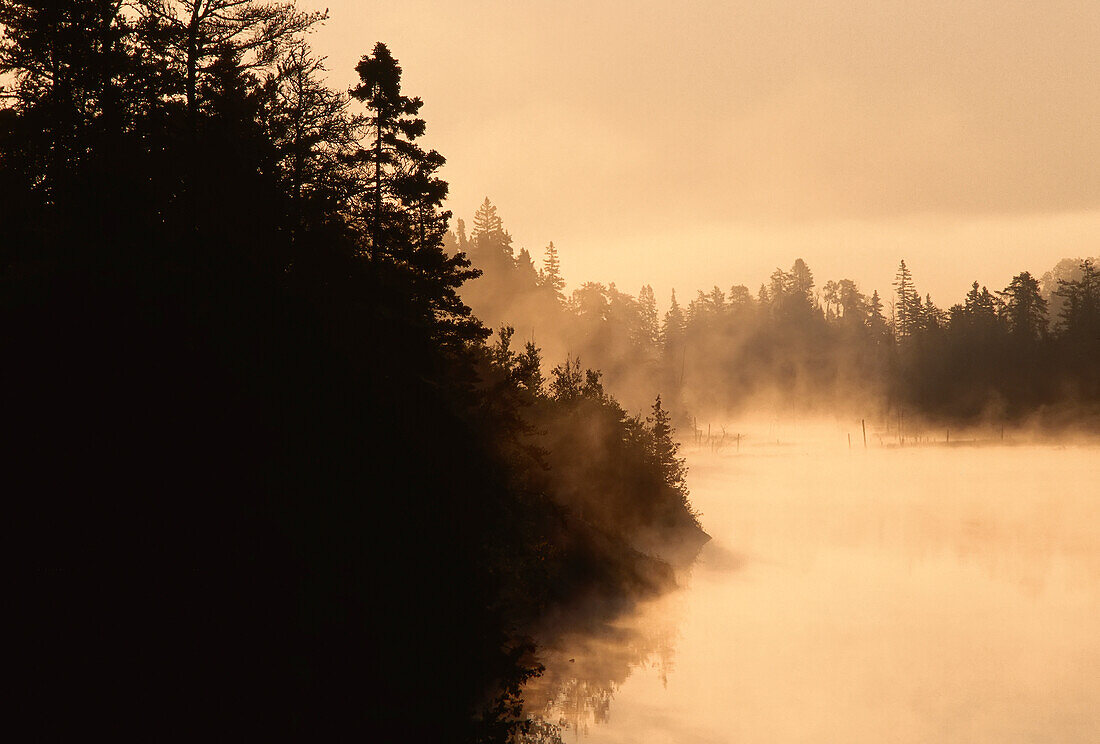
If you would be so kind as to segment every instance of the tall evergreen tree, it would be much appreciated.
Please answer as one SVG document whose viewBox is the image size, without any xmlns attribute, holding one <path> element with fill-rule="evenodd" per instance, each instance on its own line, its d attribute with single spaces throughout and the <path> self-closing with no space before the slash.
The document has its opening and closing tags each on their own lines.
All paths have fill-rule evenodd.
<svg viewBox="0 0 1100 744">
<path fill-rule="evenodd" d="M 473 252 L 479 263 L 489 267 L 510 268 L 514 257 L 511 235 L 504 229 L 502 220 L 499 216 L 496 206 L 486 197 L 474 216 L 473 229 L 470 235 L 470 241 L 473 246 Z"/>
<path fill-rule="evenodd" d="M 868 303 L 867 326 L 871 332 L 872 338 L 878 340 L 888 335 L 889 329 L 887 321 L 883 311 L 884 307 L 877 290 L 874 290 Z"/>
<path fill-rule="evenodd" d="M 551 240 L 544 253 L 543 265 L 540 276 L 542 286 L 546 287 L 553 291 L 558 297 L 562 297 L 562 291 L 565 285 L 565 281 L 561 274 L 561 269 L 558 251 Z"/>
<path fill-rule="evenodd" d="M 8 0 L 0 4 L 0 80 L 6 80 L 5 98 L 12 100 L 11 135 L 1 156 L 8 175 L 21 174 L 23 184 L 5 198 L 3 207 L 17 214 L 35 202 L 46 212 L 38 215 L 39 224 L 57 229 L 74 217 L 74 223 L 93 217 L 101 207 L 91 204 L 132 197 L 104 192 L 102 183 L 97 190 L 89 187 L 90 172 L 119 165 L 106 155 L 111 149 L 122 151 L 122 140 L 134 134 L 139 113 L 149 105 L 151 68 L 135 51 L 134 26 L 119 0 L 72 0 L 68 2 L 31 2 L 24 0 Z M 14 220 L 5 220 L 5 228 L 11 230 Z"/>
<path fill-rule="evenodd" d="M 805 298 L 808 302 L 811 298 L 811 293 L 814 286 L 814 280 L 812 272 L 803 259 L 799 258 L 795 260 L 790 273 L 790 290 L 800 298 Z"/>
<path fill-rule="evenodd" d="M 1072 280 L 1059 280 L 1059 288 L 1055 293 L 1063 302 L 1060 318 L 1059 329 L 1062 334 L 1070 338 L 1096 339 L 1100 329 L 1100 273 L 1091 259 L 1084 259 L 1080 265 L 1080 278 Z"/>
<path fill-rule="evenodd" d="M 917 331 L 921 322 L 921 304 L 920 297 L 914 286 L 911 273 L 904 260 L 900 262 L 894 283 L 897 297 L 895 308 L 895 333 L 899 339 L 907 339 Z"/>
<path fill-rule="evenodd" d="M 660 395 L 658 394 L 652 408 L 652 415 L 650 419 L 653 437 L 653 456 L 665 479 L 666 485 L 678 493 L 686 504 L 688 495 L 686 479 L 687 472 L 685 460 L 678 456 L 679 445 L 673 440 L 673 430 L 669 413 L 663 407 Z"/>
<path fill-rule="evenodd" d="M 677 300 L 674 288 L 671 293 L 670 306 L 664 317 L 661 332 L 661 339 L 665 354 L 669 355 L 682 347 L 684 340 L 687 324 L 682 310 Z"/>
<path fill-rule="evenodd" d="M 647 284 L 640 289 L 638 297 L 638 304 L 640 319 L 638 341 L 641 347 L 646 350 L 652 350 L 656 348 L 660 332 L 658 321 L 658 314 L 654 292 L 651 286 Z"/>
<path fill-rule="evenodd" d="M 312 26 L 327 18 L 327 12 L 300 12 L 292 2 L 261 2 L 257 0 L 137 0 L 139 8 L 155 34 L 166 39 L 167 61 L 180 72 L 187 109 L 193 120 L 198 108 L 203 76 L 209 73 L 211 66 L 217 59 L 229 56 L 238 60 L 245 69 L 272 66 L 280 59 L 284 51 Z"/>
<path fill-rule="evenodd" d="M 295 224 L 302 221 L 306 201 L 318 201 L 317 209 L 340 207 L 350 196 L 354 186 L 344 155 L 355 147 L 358 132 L 355 120 L 348 112 L 348 97 L 328 88 L 323 79 L 325 71 L 324 59 L 314 56 L 306 43 L 301 42 L 288 49 L 264 84 L 265 113 L 264 123 L 276 148 L 279 167 L 285 178 L 291 196 Z"/>
<path fill-rule="evenodd" d="M 414 141 L 424 133 L 426 124 L 418 115 L 423 103 L 420 99 L 403 95 L 401 91 L 401 68 L 385 44 L 378 42 L 370 55 L 362 57 L 356 68 L 360 81 L 350 92 L 351 96 L 365 105 L 367 111 L 365 122 L 368 132 L 369 146 L 360 151 L 357 158 L 364 168 L 363 210 L 369 236 L 369 255 L 376 263 L 404 238 L 407 225 L 398 206 L 399 184 L 412 165 L 417 165 L 424 159 L 418 148 L 414 149 Z M 431 172 L 441 163 L 423 163 Z"/>
<path fill-rule="evenodd" d="M 1038 281 L 1028 272 L 1022 272 L 1014 277 L 1006 289 L 998 294 L 1005 299 L 1004 311 L 1008 320 L 1010 332 L 1018 338 L 1034 341 L 1044 336 L 1047 328 L 1047 304 L 1040 294 Z"/>
</svg>

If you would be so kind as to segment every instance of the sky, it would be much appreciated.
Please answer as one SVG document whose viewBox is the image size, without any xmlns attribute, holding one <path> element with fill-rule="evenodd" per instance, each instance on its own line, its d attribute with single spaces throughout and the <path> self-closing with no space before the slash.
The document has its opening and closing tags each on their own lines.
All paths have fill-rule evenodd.
<svg viewBox="0 0 1100 744">
<path fill-rule="evenodd" d="M 775 269 L 805 258 L 820 286 L 828 279 L 852 278 L 865 290 L 889 294 L 899 259 L 905 258 L 919 290 L 944 307 L 960 300 L 973 279 L 1000 290 L 1020 271 L 1042 274 L 1061 258 L 1100 254 L 1100 3 L 1095 0 L 922 0 L 701 0 L 697 2 L 531 0 L 304 1 L 299 6 L 330 9 L 330 19 L 310 41 L 327 58 L 332 83 L 349 87 L 357 59 L 383 40 L 402 64 L 404 93 L 424 98 L 425 142 L 449 159 L 443 174 L 452 187 L 448 207 L 468 222 L 486 195 L 496 206 L 517 247 L 526 247 L 538 259 L 549 240 L 559 249 L 566 280 L 613 282 L 627 292 L 651 283 L 661 299 L 674 287 L 682 298 L 711 287 L 745 284 L 754 290 Z"/>
</svg>

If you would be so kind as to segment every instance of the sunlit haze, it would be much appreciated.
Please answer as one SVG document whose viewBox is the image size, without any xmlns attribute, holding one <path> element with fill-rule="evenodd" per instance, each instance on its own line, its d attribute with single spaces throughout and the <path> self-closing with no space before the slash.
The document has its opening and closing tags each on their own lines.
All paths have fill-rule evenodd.
<svg viewBox="0 0 1100 744">
<path fill-rule="evenodd" d="M 1094 743 L 1100 736 L 1100 114 L 1100 0 L 700 0 L 510 0 L 0 0 L 0 410 L 4 413 L 3 492 L 12 506 L 15 636 L 27 651 L 16 703 L 39 740 L 272 738 L 497 744 Z"/>
<path fill-rule="evenodd" d="M 551 239 L 560 248 L 566 280 L 614 282 L 628 292 L 650 282 L 663 305 L 672 286 L 682 291 L 744 283 L 754 290 L 772 270 L 804 257 L 820 282 L 846 277 L 887 294 L 899 259 L 907 259 L 919 289 L 944 306 L 959 300 L 973 279 L 1000 290 L 1020 270 L 1039 275 L 1064 256 L 1096 255 L 1100 230 L 1100 98 L 1099 4 L 1085 0 L 1038 3 L 974 1 L 925 3 L 782 0 L 778 2 L 452 2 L 417 0 L 399 3 L 306 2 L 330 10 L 331 18 L 314 36 L 313 45 L 327 57 L 332 82 L 351 85 L 356 60 L 382 39 L 402 64 L 408 93 L 424 98 L 429 144 L 447 156 L 452 211 L 468 220 L 485 195 L 493 199 L 514 239 L 537 256 Z"/>
</svg>

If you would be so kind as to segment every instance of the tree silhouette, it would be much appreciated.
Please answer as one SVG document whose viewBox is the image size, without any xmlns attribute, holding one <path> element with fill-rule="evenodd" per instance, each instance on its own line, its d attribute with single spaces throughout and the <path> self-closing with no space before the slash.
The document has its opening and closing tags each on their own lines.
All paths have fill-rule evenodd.
<svg viewBox="0 0 1100 744">
<path fill-rule="evenodd" d="M 542 286 L 546 287 L 552 290 L 558 297 L 562 297 L 562 291 L 565 286 L 565 281 L 561 275 L 560 266 L 560 262 L 557 250 L 552 240 L 547 247 L 544 254 L 543 265 L 540 276 Z"/>
<path fill-rule="evenodd" d="M 417 116 L 423 103 L 419 98 L 411 98 L 401 93 L 401 68 L 385 44 L 377 42 L 371 55 L 362 57 L 356 68 L 361 82 L 349 92 L 353 98 L 364 104 L 367 110 L 365 124 L 368 129 L 369 148 L 359 151 L 358 160 L 365 172 L 364 208 L 370 239 L 369 255 L 376 263 L 400 242 L 406 226 L 397 205 L 399 198 L 399 183 L 409 166 L 408 160 L 423 161 L 423 155 L 413 149 L 415 140 L 424 133 L 427 124 Z"/>
<path fill-rule="evenodd" d="M 1004 311 L 1008 321 L 1010 330 L 1014 336 L 1024 340 L 1033 341 L 1040 339 L 1045 335 L 1048 323 L 1047 316 L 1047 304 L 1040 294 L 1038 281 L 1028 272 L 1022 272 L 1014 277 L 1006 289 L 998 294 L 1005 299 Z"/>
<path fill-rule="evenodd" d="M 325 71 L 324 60 L 313 55 L 309 46 L 304 42 L 290 47 L 276 64 L 274 73 L 264 80 L 265 125 L 276 147 L 280 173 L 285 174 L 293 203 L 295 229 L 300 229 L 307 202 L 315 202 L 319 210 L 341 208 L 350 197 L 352 178 L 343 155 L 352 149 L 357 140 L 356 122 L 348 111 L 348 97 L 327 88 L 322 78 Z"/>
<path fill-rule="evenodd" d="M 1064 301 L 1060 317 L 1060 330 L 1069 337 L 1086 338 L 1096 338 L 1096 333 L 1100 326 L 1100 275 L 1091 259 L 1084 259 L 1080 265 L 1081 279 L 1069 280 L 1059 280 L 1059 289 L 1054 293 Z"/>
<path fill-rule="evenodd" d="M 673 441 L 671 421 L 669 414 L 663 407 L 660 395 L 658 395 L 652 408 L 653 456 L 664 474 L 666 485 L 687 497 L 685 460 L 678 456 L 679 445 Z"/>
<path fill-rule="evenodd" d="M 638 297 L 638 306 L 640 317 L 635 337 L 635 343 L 647 354 L 656 348 L 659 340 L 660 330 L 658 323 L 658 314 L 654 292 L 651 286 L 647 284 L 640 289 Z"/>
<path fill-rule="evenodd" d="M 897 299 L 895 314 L 895 332 L 899 339 L 905 339 L 910 337 L 918 330 L 921 320 L 920 297 L 914 287 L 911 273 L 903 258 L 899 265 L 894 283 Z"/>
<path fill-rule="evenodd" d="M 462 229 L 447 250 L 441 155 L 418 147 L 420 103 L 400 92 L 400 67 L 382 44 L 360 64 L 356 97 L 368 106 L 365 118 L 348 112 L 348 96 L 325 89 L 321 64 L 301 35 L 317 18 L 285 3 L 76 0 L 66 3 L 0 2 L 0 73 L 6 87 L 0 113 L 0 321 L 0 406 L 14 441 L 5 443 L 5 493 L 13 495 L 33 582 L 44 601 L 24 604 L 35 668 L 18 675 L 68 713 L 40 718 L 43 738 L 69 738 L 67 728 L 209 739 L 239 728 L 251 737 L 336 735 L 418 740 L 501 741 L 517 732 L 518 686 L 539 669 L 524 634 L 553 608 L 590 592 L 619 600 L 670 586 L 669 567 L 631 544 L 642 529 L 668 526 L 654 517 L 665 487 L 638 426 L 610 397 L 598 372 L 570 363 L 576 396 L 566 403 L 546 396 L 538 347 L 495 353 L 457 290 L 476 274 L 461 251 Z M 441 700 L 423 707 L 424 680 L 438 678 L 444 660 L 462 671 L 432 683 Z M 597 432 L 602 446 L 584 450 L 578 432 Z M 609 291 L 619 314 L 631 304 L 623 293 Z"/>
<path fill-rule="evenodd" d="M 258 2 L 254 0 L 138 0 L 138 6 L 152 32 L 166 40 L 166 61 L 171 68 L 182 70 L 184 95 L 188 112 L 194 122 L 200 100 L 200 91 L 203 76 L 209 73 L 213 62 L 228 57 L 235 59 L 246 69 L 272 66 L 279 60 L 284 50 L 313 25 L 327 18 L 327 12 L 302 12 L 297 10 L 292 2 Z"/>
</svg>

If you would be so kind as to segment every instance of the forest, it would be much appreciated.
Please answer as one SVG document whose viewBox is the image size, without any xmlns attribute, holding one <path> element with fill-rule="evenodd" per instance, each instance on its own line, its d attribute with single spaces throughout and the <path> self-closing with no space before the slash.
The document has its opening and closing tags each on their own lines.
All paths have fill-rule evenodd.
<svg viewBox="0 0 1100 744">
<path fill-rule="evenodd" d="M 787 270 L 778 268 L 754 291 L 742 284 L 697 291 L 693 298 L 678 298 L 674 289 L 662 314 L 649 284 L 633 295 L 612 285 L 584 281 L 566 296 L 562 253 L 551 241 L 536 260 L 526 248 L 515 249 L 496 207 L 486 198 L 475 214 L 469 236 L 463 219 L 444 237 L 449 251 L 467 254 L 483 274 L 463 287 L 462 296 L 482 319 L 512 324 L 557 353 L 573 353 L 604 371 L 610 387 L 634 408 L 659 391 L 679 424 L 688 425 L 695 416 L 735 416 L 762 412 L 795 415 L 840 413 L 889 419 L 899 411 L 927 423 L 1035 425 L 1053 432 L 1070 427 L 1097 430 L 1100 417 L 1100 258 L 1064 259 L 1040 277 L 1020 271 L 1003 290 L 992 290 L 975 280 L 960 301 L 944 309 L 918 290 L 919 282 L 901 259 L 891 289 L 866 295 L 851 279 L 827 280 L 819 287 L 809 266 L 800 258 Z"/>
<path fill-rule="evenodd" d="M 590 281 L 566 293 L 565 256 L 552 242 L 536 257 L 516 246 L 488 198 L 467 225 L 447 211 L 446 156 L 424 145 L 423 101 L 403 85 L 399 49 L 365 40 L 349 91 L 330 86 L 324 53 L 310 47 L 310 33 L 329 18 L 282 0 L 0 0 L 0 375 L 5 485 L 19 582 L 10 597 L 26 664 L 14 669 L 18 703 L 45 741 L 93 733 L 149 739 L 365 736 L 377 741 L 553 741 L 559 732 L 528 720 L 521 687 L 543 671 L 535 630 L 579 607 L 613 613 L 669 590 L 709 537 L 693 504 L 677 435 L 695 415 L 753 410 L 891 412 L 962 424 L 988 420 L 1095 428 L 1100 420 L 1100 277 L 1095 259 L 1066 259 L 1041 278 L 1022 271 L 1000 292 L 975 283 L 958 303 L 940 310 L 902 261 L 891 291 L 867 294 L 847 278 L 818 283 L 801 258 L 754 291 L 741 284 L 671 298 L 663 313 L 649 285 L 636 295 Z"/>
<path fill-rule="evenodd" d="M 537 345 L 514 343 L 512 328 L 486 328 L 458 294 L 479 272 L 463 254 L 445 251 L 447 184 L 437 175 L 445 156 L 422 146 L 421 99 L 402 88 L 402 68 L 386 44 L 365 45 L 351 91 L 329 88 L 323 59 L 306 40 L 326 14 L 300 11 L 293 3 L 228 0 L 4 0 L 0 5 L 0 225 L 0 296 L 6 492 L 15 508 L 10 521 L 25 585 L 13 596 L 27 666 L 19 668 L 20 700 L 43 740 L 98 733 L 156 739 L 367 736 L 374 740 L 507 741 L 527 729 L 519 685 L 542 670 L 530 630 L 550 613 L 585 600 L 612 610 L 671 587 L 674 564 L 689 559 L 707 539 L 692 508 L 669 414 L 656 394 L 637 415 L 623 410 L 596 371 L 567 356 L 545 360 Z"/>
</svg>

